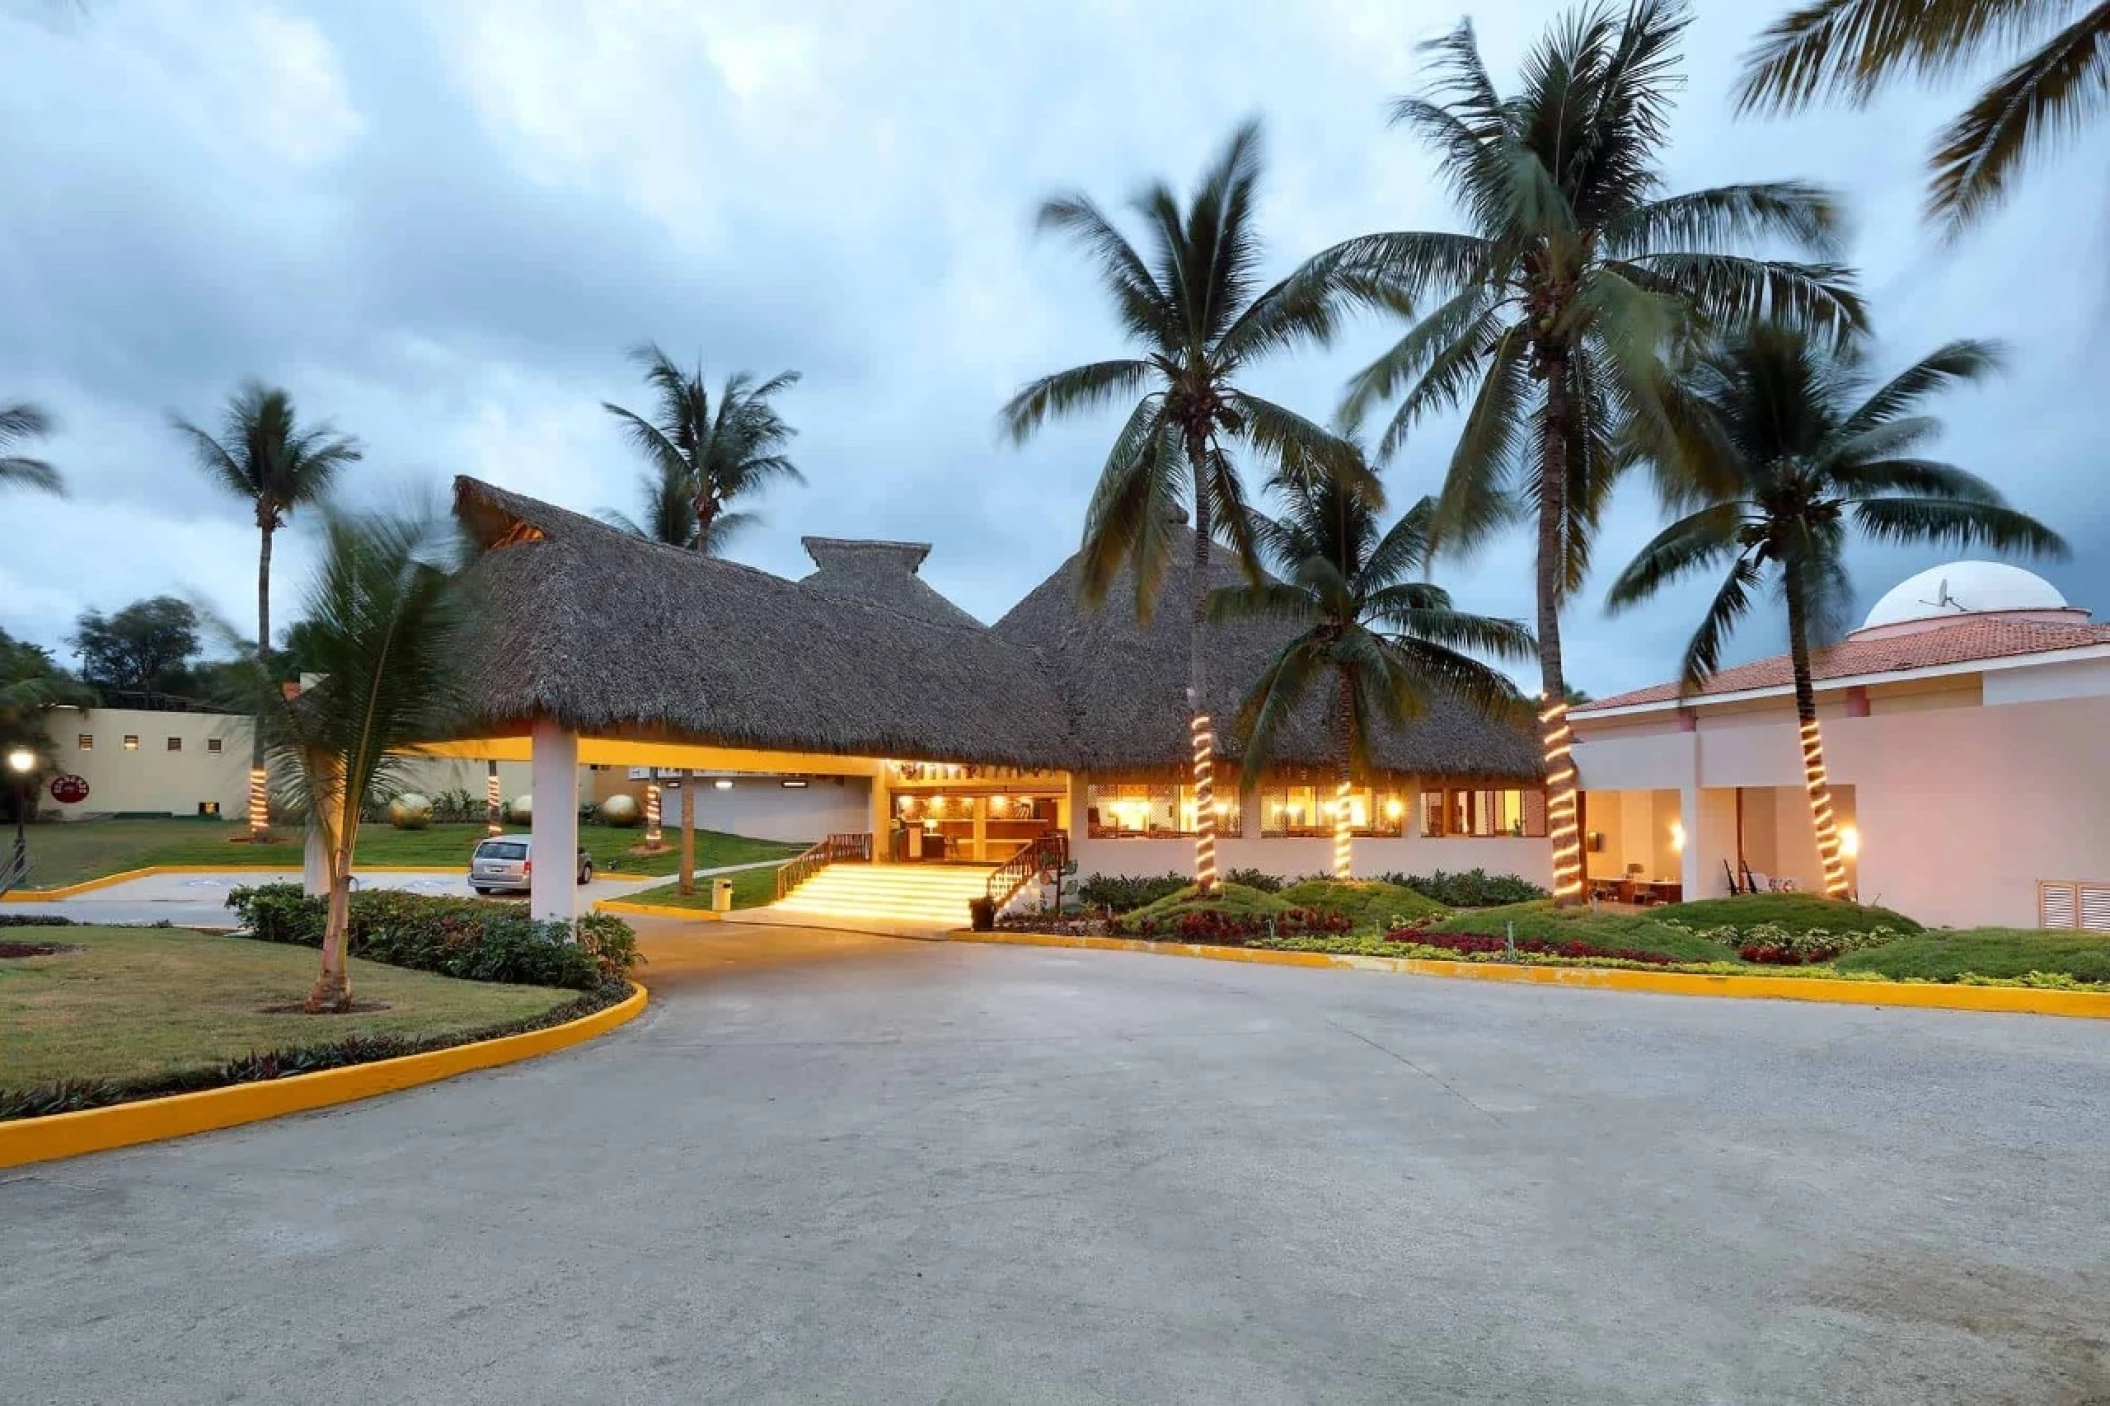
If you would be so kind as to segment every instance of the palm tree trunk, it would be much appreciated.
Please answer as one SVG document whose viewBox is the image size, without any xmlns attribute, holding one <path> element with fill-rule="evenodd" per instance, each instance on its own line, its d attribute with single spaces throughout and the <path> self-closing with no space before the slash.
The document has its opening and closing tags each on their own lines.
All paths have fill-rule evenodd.
<svg viewBox="0 0 2110 1406">
<path fill-rule="evenodd" d="M 342 1012 L 350 1008 L 352 998 L 347 959 L 349 909 L 348 905 L 358 822 L 357 804 L 349 795 L 329 798 L 339 807 L 333 834 L 326 829 L 325 838 L 329 846 L 329 891 L 320 973 L 305 1005 L 310 1014 Z M 327 828 L 330 805 L 320 807 Z"/>
<path fill-rule="evenodd" d="M 1351 675 L 1344 669 L 1339 673 L 1335 723 L 1336 773 L 1337 779 L 1334 819 L 1334 878 L 1345 881 L 1352 877 L 1352 853 L 1353 829 L 1349 803 L 1352 785 L 1351 767 L 1353 716 L 1353 685 Z"/>
<path fill-rule="evenodd" d="M 682 895 L 692 895 L 695 891 L 695 805 L 697 794 L 696 778 L 693 774 L 683 777 L 680 857 L 678 891 Z"/>
<path fill-rule="evenodd" d="M 1546 422 L 1542 438 L 1537 510 L 1537 628 L 1542 679 L 1541 726 L 1547 785 L 1547 814 L 1555 904 L 1563 906 L 1579 904 L 1584 898 L 1576 774 L 1572 760 L 1559 617 L 1565 591 L 1563 537 L 1568 438 L 1572 433 L 1565 362 L 1555 359 L 1546 378 Z"/>
<path fill-rule="evenodd" d="M 265 742 L 262 718 L 258 717 L 252 722 L 252 750 L 247 823 L 251 841 L 260 843 L 270 838 L 268 796 L 265 790 Z M 274 528 L 267 522 L 260 526 L 261 541 L 258 576 L 258 620 L 257 657 L 261 676 L 259 686 L 268 686 L 272 680 L 270 666 L 270 573 L 274 541 Z"/>
<path fill-rule="evenodd" d="M 1216 819 L 1213 796 L 1213 722 L 1207 710 L 1207 608 L 1210 589 L 1208 577 L 1212 524 L 1207 492 L 1208 439 L 1204 432 L 1190 430 L 1187 436 L 1187 451 L 1193 476 L 1195 537 L 1190 595 L 1190 673 L 1189 696 L 1192 773 L 1195 808 L 1195 881 L 1204 895 L 1215 892 L 1217 885 L 1216 854 Z"/>
<path fill-rule="evenodd" d="M 720 507 L 719 502 L 707 491 L 699 492 L 694 501 L 694 509 L 697 522 L 697 534 L 693 550 L 706 555 L 710 554 L 710 530 Z"/>
<path fill-rule="evenodd" d="M 1816 709 L 1812 669 L 1807 637 L 1807 620 L 1797 567 L 1790 566 L 1786 593 L 1796 708 L 1805 773 L 1805 782 L 1827 897 L 1845 901 L 1851 894 L 1840 849 Z"/>
</svg>

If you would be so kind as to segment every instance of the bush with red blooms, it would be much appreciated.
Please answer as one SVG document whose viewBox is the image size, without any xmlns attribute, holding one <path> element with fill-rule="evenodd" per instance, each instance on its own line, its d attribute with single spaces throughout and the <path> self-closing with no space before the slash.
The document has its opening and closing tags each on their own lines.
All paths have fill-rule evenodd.
<svg viewBox="0 0 2110 1406">
<path fill-rule="evenodd" d="M 1347 934 L 1352 924 L 1345 914 L 1299 909 L 1277 914 L 1245 913 L 1202 909 L 1184 912 L 1164 919 L 1144 919 L 1133 926 L 1132 932 L 1144 938 L 1205 945 L 1239 946 L 1255 938 Z"/>
<path fill-rule="evenodd" d="M 1439 948 L 1467 955 L 1504 955 L 1513 948 L 1501 937 L 1429 931 L 1426 926 L 1417 924 L 1396 928 L 1387 934 L 1389 940 L 1406 944 Z M 1579 941 L 1551 942 L 1538 939 L 1521 938 L 1514 941 L 1513 950 L 1519 953 L 1557 956 L 1576 959 L 1611 958 L 1648 965 L 1671 965 L 1676 959 L 1659 954 L 1631 949 L 1603 948 Z"/>
</svg>

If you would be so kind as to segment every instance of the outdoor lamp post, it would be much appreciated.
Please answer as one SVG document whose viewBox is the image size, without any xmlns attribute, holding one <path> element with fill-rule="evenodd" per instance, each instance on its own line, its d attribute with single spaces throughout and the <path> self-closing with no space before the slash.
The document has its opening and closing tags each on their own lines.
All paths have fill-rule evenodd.
<svg viewBox="0 0 2110 1406">
<path fill-rule="evenodd" d="M 25 825 L 29 799 L 28 778 L 37 765 L 37 755 L 27 747 L 17 746 L 7 754 L 7 765 L 14 778 L 17 795 L 17 826 L 10 872 L 17 874 L 23 873 L 26 861 L 26 840 Z"/>
</svg>

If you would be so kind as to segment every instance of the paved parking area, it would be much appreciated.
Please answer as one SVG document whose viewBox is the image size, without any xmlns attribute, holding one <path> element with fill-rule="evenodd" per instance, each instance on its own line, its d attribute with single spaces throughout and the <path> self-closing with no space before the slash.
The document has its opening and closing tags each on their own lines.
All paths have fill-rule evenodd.
<svg viewBox="0 0 2110 1406">
<path fill-rule="evenodd" d="M 2081 1403 L 2110 1398 L 2110 1025 L 2076 1020 L 1658 997 L 745 928 L 652 933 L 654 1010 L 616 1035 L 574 1052 L 318 1115 L 0 1176 L 0 1398 L 35 1402 L 1628 1402 Z"/>
</svg>

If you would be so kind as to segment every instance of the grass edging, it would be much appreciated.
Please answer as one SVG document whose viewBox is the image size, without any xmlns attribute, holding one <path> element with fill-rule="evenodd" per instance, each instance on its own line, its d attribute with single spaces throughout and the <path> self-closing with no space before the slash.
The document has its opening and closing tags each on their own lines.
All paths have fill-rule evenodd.
<svg viewBox="0 0 2110 1406">
<path fill-rule="evenodd" d="M 1077 948 L 1248 963 L 1379 971 L 1422 976 L 1690 996 L 1784 1000 L 2110 1019 L 2110 992 L 2085 992 L 2015 986 L 1984 986 L 1950 983 L 1672 972 L 1569 965 L 1527 965 L 1212 946 L 1089 935 L 958 931 L 949 934 L 950 940 L 991 944 Z"/>
<path fill-rule="evenodd" d="M 202 865 L 152 865 L 118 872 L 51 889 L 14 889 L 0 896 L 0 901 L 25 903 L 58 901 L 121 883 L 168 874 L 225 873 L 298 875 L 304 872 L 300 866 L 251 864 L 237 860 L 226 864 Z M 375 873 L 450 875 L 467 873 L 463 866 L 395 865 L 357 865 L 358 872 Z"/>
<path fill-rule="evenodd" d="M 364 1099 L 477 1070 L 518 1062 L 584 1042 L 620 1027 L 645 1010 L 650 993 L 634 980 L 628 998 L 561 1025 L 318 1072 L 115 1104 L 106 1107 L 0 1122 L 0 1169 L 50 1161 L 229 1127 Z"/>
<path fill-rule="evenodd" d="M 619 915 L 658 917 L 700 922 L 722 921 L 723 915 L 713 910 L 637 903 L 620 900 L 602 899 L 593 904 L 595 911 Z"/>
</svg>

